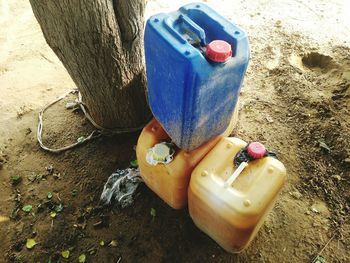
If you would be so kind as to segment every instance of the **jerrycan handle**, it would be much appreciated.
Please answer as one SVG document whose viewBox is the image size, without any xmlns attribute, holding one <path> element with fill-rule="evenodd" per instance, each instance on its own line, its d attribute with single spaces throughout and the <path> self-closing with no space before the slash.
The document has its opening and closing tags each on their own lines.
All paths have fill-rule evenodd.
<svg viewBox="0 0 350 263">
<path fill-rule="evenodd" d="M 224 183 L 224 188 L 226 188 L 232 185 L 232 184 L 238 177 L 242 172 L 248 165 L 248 162 L 242 162 L 239 166 L 234 172 Z"/>
<path fill-rule="evenodd" d="M 183 23 L 190 28 L 191 31 L 198 37 L 201 42 L 202 45 L 206 45 L 206 38 L 204 30 L 191 20 L 187 17 L 183 15 L 180 15 L 177 21 Z M 170 18 L 172 17 L 168 17 L 164 19 L 163 23 L 165 26 L 169 31 L 180 43 L 184 44 L 188 43 L 186 39 L 174 28 L 174 20 Z"/>
<path fill-rule="evenodd" d="M 192 31 L 198 36 L 201 41 L 201 44 L 204 46 L 206 46 L 206 38 L 205 31 L 198 25 L 192 20 L 188 18 L 188 17 L 181 14 L 178 19 L 188 26 L 191 30 Z"/>
</svg>

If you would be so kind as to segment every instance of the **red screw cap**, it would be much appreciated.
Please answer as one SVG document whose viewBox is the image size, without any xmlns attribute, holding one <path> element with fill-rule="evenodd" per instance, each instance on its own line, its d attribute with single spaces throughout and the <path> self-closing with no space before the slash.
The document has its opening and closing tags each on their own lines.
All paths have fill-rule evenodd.
<svg viewBox="0 0 350 263">
<path fill-rule="evenodd" d="M 207 45 L 206 50 L 206 56 L 211 60 L 215 62 L 224 62 L 229 58 L 232 56 L 232 52 L 231 45 L 225 41 L 221 40 L 214 40 Z"/>
<path fill-rule="evenodd" d="M 255 159 L 259 159 L 265 156 L 265 155 L 267 151 L 264 145 L 259 142 L 251 142 L 247 147 L 247 152 L 249 156 Z"/>
</svg>

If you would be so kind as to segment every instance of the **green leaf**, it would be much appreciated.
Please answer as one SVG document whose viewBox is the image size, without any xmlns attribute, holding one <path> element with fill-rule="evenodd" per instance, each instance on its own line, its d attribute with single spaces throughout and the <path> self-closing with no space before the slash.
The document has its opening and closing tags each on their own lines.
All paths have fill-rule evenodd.
<svg viewBox="0 0 350 263">
<path fill-rule="evenodd" d="M 153 218 L 157 217 L 156 216 L 156 210 L 153 208 L 151 208 L 150 213 Z"/>
<path fill-rule="evenodd" d="M 47 194 L 47 198 L 50 199 L 51 199 L 53 195 L 51 194 L 53 193 L 49 192 Z"/>
<path fill-rule="evenodd" d="M 65 250 L 61 252 L 62 257 L 66 259 L 68 259 L 70 255 L 70 251 L 69 250 Z"/>
<path fill-rule="evenodd" d="M 33 239 L 27 239 L 26 243 L 26 247 L 27 249 L 31 249 L 37 244 L 35 240 Z"/>
<path fill-rule="evenodd" d="M 60 202 L 60 204 L 56 205 L 54 209 L 54 211 L 58 212 L 56 213 L 62 212 L 63 208 L 63 206 Z"/>
<path fill-rule="evenodd" d="M 79 257 L 79 263 L 85 263 L 86 261 L 86 255 L 85 254 L 81 254 Z"/>
<path fill-rule="evenodd" d="M 51 219 L 52 218 L 56 218 L 57 214 L 55 211 L 51 211 L 50 214 Z"/>
<path fill-rule="evenodd" d="M 11 183 L 11 184 L 15 186 L 16 185 L 17 185 L 22 181 L 22 177 L 17 175 L 12 176 L 10 177 Z"/>
<path fill-rule="evenodd" d="M 103 247 L 105 244 L 105 243 L 102 239 L 99 243 L 99 245 Z"/>
<path fill-rule="evenodd" d="M 71 193 L 71 194 L 73 197 L 77 196 L 78 192 L 78 190 L 77 189 L 73 189 Z"/>
<path fill-rule="evenodd" d="M 138 167 L 138 160 L 137 159 L 130 161 L 130 163 L 131 167 L 136 168 Z"/>
<path fill-rule="evenodd" d="M 17 254 L 16 256 L 15 254 L 14 261 L 15 262 L 22 262 L 23 256 L 19 254 Z"/>
<path fill-rule="evenodd" d="M 83 143 L 85 141 L 85 137 L 83 136 L 82 136 L 78 138 L 77 141 L 79 143 Z"/>
<path fill-rule="evenodd" d="M 39 180 L 37 179 L 41 176 L 33 172 L 31 174 L 27 176 L 27 177 L 30 182 L 35 182 L 33 181 Z"/>
<path fill-rule="evenodd" d="M 320 255 L 318 255 L 313 262 L 314 263 L 326 263 L 326 261 L 324 257 Z"/>
<path fill-rule="evenodd" d="M 31 212 L 32 210 L 32 205 L 26 205 L 22 207 L 22 211 L 23 211 L 27 213 Z"/>
</svg>

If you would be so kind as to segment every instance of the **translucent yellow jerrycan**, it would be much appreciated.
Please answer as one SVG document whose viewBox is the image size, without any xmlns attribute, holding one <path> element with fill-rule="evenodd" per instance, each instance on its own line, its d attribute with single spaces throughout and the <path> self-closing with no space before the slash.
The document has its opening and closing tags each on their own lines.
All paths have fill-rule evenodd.
<svg viewBox="0 0 350 263">
<path fill-rule="evenodd" d="M 232 131 L 237 118 L 236 114 L 225 133 L 212 139 L 193 151 L 187 152 L 178 148 L 169 146 L 171 140 L 155 118 L 144 128 L 139 137 L 136 149 L 137 158 L 141 175 L 146 185 L 170 206 L 175 209 L 180 209 L 187 206 L 187 197 L 189 181 L 192 171 L 200 161 L 215 145 L 223 136 L 228 136 Z"/>
<path fill-rule="evenodd" d="M 284 165 L 270 154 L 261 143 L 248 144 L 237 138 L 222 138 L 216 145 L 196 167 L 192 172 L 188 194 L 189 213 L 195 224 L 228 252 L 237 253 L 246 248 L 258 232 L 266 216 L 272 208 L 276 199 L 284 184 L 286 177 L 286 171 Z"/>
</svg>

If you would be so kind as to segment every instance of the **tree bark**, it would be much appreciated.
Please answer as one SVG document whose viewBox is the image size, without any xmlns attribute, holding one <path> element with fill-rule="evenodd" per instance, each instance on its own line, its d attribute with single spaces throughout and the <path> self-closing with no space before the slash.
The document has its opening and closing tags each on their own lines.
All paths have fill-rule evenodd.
<svg viewBox="0 0 350 263">
<path fill-rule="evenodd" d="M 34 14 L 40 25 L 46 41 L 62 62 L 83 96 L 83 100 L 95 122 L 101 126 L 108 128 L 124 127 L 134 127 L 142 125 L 151 116 L 146 100 L 145 90 L 146 85 L 145 72 L 143 61 L 143 31 L 145 0 L 30 0 Z"/>
</svg>

